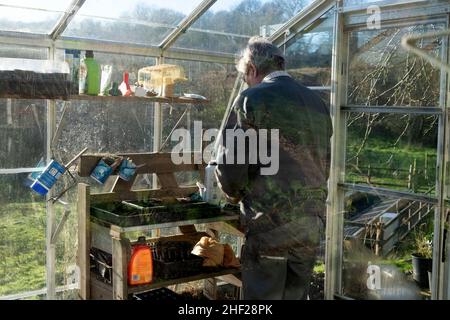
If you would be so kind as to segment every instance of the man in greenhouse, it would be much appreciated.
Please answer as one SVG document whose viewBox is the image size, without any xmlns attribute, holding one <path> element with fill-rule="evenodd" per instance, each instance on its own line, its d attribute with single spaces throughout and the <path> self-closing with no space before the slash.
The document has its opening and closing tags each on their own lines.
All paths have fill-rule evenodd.
<svg viewBox="0 0 450 320">
<path fill-rule="evenodd" d="M 316 260 L 324 225 L 329 169 L 330 139 L 332 132 L 329 110 L 318 96 L 292 78 L 285 70 L 285 59 L 280 49 L 264 38 L 254 37 L 248 43 L 237 66 L 249 88 L 241 93 L 236 100 L 222 133 L 222 145 L 218 153 L 216 174 L 220 187 L 231 202 L 240 203 L 243 228 L 246 238 L 241 257 L 244 299 L 307 299 L 313 270 Z M 270 150 L 270 164 L 268 158 L 267 150 Z M 257 139 L 252 139 L 252 132 Z M 235 161 L 240 158 L 246 161 Z"/>
</svg>

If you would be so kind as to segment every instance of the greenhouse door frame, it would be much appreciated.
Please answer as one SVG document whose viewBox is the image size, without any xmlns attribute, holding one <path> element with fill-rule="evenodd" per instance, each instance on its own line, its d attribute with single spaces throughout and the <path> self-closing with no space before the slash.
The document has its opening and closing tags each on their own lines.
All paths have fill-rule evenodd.
<svg viewBox="0 0 450 320">
<path fill-rule="evenodd" d="M 450 127 L 448 117 L 448 109 L 450 105 L 450 85 L 445 71 L 441 70 L 440 89 L 440 99 L 438 108 L 360 107 L 347 107 L 348 71 L 349 54 L 348 49 L 350 32 L 356 30 L 369 30 L 368 25 L 369 14 L 367 8 L 349 9 L 342 7 L 342 2 L 338 0 L 338 8 L 335 21 L 332 66 L 331 112 L 334 131 L 331 143 L 332 154 L 331 163 L 331 172 L 329 182 L 329 196 L 327 204 L 326 251 L 325 264 L 325 299 L 349 299 L 343 294 L 342 277 L 343 255 L 344 207 L 344 195 L 346 190 L 354 190 L 381 194 L 428 202 L 435 205 L 434 226 L 433 270 L 431 290 L 431 299 L 448 299 L 450 295 L 450 270 L 449 261 L 445 261 L 443 252 L 450 253 L 450 235 L 444 244 L 445 206 L 445 194 L 450 195 L 450 187 L 446 185 L 446 174 L 450 169 L 450 141 Z M 422 114 L 428 115 L 432 114 L 439 115 L 436 173 L 436 197 L 431 197 L 405 192 L 347 184 L 345 182 L 346 126 L 346 112 L 370 112 Z M 381 28 L 408 26 L 426 22 L 443 22 L 449 29 L 450 11 L 450 4 L 445 1 L 437 1 L 431 4 L 421 2 L 380 6 Z M 449 63 L 448 36 L 443 40 L 442 51 L 442 61 Z"/>
</svg>

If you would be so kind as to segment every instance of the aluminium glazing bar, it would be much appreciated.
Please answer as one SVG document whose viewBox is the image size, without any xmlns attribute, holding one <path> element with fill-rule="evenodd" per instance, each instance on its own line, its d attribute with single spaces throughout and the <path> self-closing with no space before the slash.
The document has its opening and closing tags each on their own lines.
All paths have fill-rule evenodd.
<svg viewBox="0 0 450 320">
<path fill-rule="evenodd" d="M 32 297 L 38 296 L 45 295 L 47 291 L 47 287 L 42 289 L 36 290 L 23 292 L 16 294 L 1 296 L 0 295 L 0 300 L 21 300 Z M 56 290 L 57 293 L 64 292 L 66 291 L 79 289 L 79 282 L 71 284 L 57 287 Z"/>
<path fill-rule="evenodd" d="M 341 110 L 346 112 L 363 113 L 377 113 L 400 114 L 414 114 L 435 115 L 442 115 L 442 109 L 435 107 L 401 107 L 391 106 L 387 107 L 373 106 L 356 106 L 352 105 L 350 106 L 342 106 Z"/>
<path fill-rule="evenodd" d="M 347 93 L 345 84 L 347 83 L 348 37 L 344 32 L 343 14 L 335 10 L 333 46 L 332 52 L 331 95 L 331 105 L 330 109 L 331 113 L 333 132 L 331 139 L 331 157 L 330 174 L 328 182 L 327 216 L 326 229 L 325 268 L 325 285 L 324 287 L 325 299 L 332 300 L 336 294 L 342 294 L 342 288 L 343 230 L 344 222 L 343 216 L 344 210 L 344 193 L 342 189 L 338 188 L 338 184 L 343 181 L 345 173 L 345 149 L 342 147 L 346 145 L 346 123 L 344 114 L 341 111 L 341 106 L 346 104 Z M 338 6 L 343 5 L 339 1 Z"/>
<path fill-rule="evenodd" d="M 237 38 L 242 38 L 247 39 L 251 38 L 251 35 L 241 34 L 231 33 L 227 32 L 223 32 L 206 29 L 193 28 L 189 28 L 188 32 L 189 31 L 193 31 L 196 32 L 209 34 L 216 35 L 232 37 Z"/>
<path fill-rule="evenodd" d="M 4 169 L 0 169 L 0 173 L 1 175 L 6 174 L 17 174 L 26 173 L 41 172 L 46 168 L 44 167 L 38 167 L 34 168 L 22 168 Z"/>
<path fill-rule="evenodd" d="M 389 23 L 394 22 L 395 25 L 400 22 L 409 19 L 417 24 L 418 21 L 428 18 L 432 16 L 444 15 L 450 12 L 450 3 L 446 0 L 432 2 L 426 1 L 418 3 L 416 2 L 380 8 L 380 17 L 381 27 Z M 345 13 L 345 22 L 346 30 L 351 27 L 360 26 L 367 28 L 368 20 L 372 13 L 367 12 L 367 6 L 366 9 L 359 12 L 349 12 Z"/>
<path fill-rule="evenodd" d="M 170 48 L 164 52 L 164 58 L 174 59 L 195 61 L 216 63 L 225 64 L 235 64 L 237 55 L 233 54 L 216 52 L 204 51 L 192 49 Z"/>
<path fill-rule="evenodd" d="M 77 17 L 89 18 L 114 22 L 128 23 L 129 24 L 146 26 L 156 28 L 161 28 L 174 29 L 177 27 L 175 26 L 170 24 L 162 23 L 150 22 L 139 20 L 138 20 L 131 18 L 125 18 L 121 17 L 117 18 L 100 16 L 96 15 L 86 14 L 78 14 Z"/>
<path fill-rule="evenodd" d="M 19 9 L 37 11 L 51 13 L 63 13 L 63 11 L 47 9 L 42 8 L 25 6 L 8 4 L 4 4 L 0 3 L 0 7 Z"/>
<path fill-rule="evenodd" d="M 56 245 L 50 242 L 52 237 L 56 219 L 54 205 L 52 201 L 48 201 L 54 196 L 54 190 L 50 190 L 46 197 L 46 211 L 47 215 L 46 222 L 46 274 L 47 296 L 47 300 L 54 300 L 56 297 L 55 293 L 56 283 Z M 56 125 L 56 104 L 55 100 L 48 100 L 47 105 L 47 163 L 49 163 L 53 157 L 52 146 L 52 138 L 54 134 Z"/>
<path fill-rule="evenodd" d="M 329 10 L 335 6 L 336 2 L 335 0 L 316 0 L 308 6 L 303 9 L 295 16 L 276 31 L 270 38 L 273 43 L 279 46 L 281 46 L 295 36 L 300 32 L 311 24 Z M 290 36 L 286 37 L 286 32 L 290 33 Z"/>
<path fill-rule="evenodd" d="M 445 22 L 445 16 L 441 15 L 437 16 L 424 16 L 416 18 L 413 17 L 401 20 L 394 20 L 382 21 L 380 26 L 383 30 L 390 28 L 396 28 L 398 29 L 408 27 L 413 27 L 419 25 L 441 24 Z M 367 31 L 367 23 L 363 24 L 351 25 L 345 27 L 345 31 Z"/>
<path fill-rule="evenodd" d="M 52 300 L 56 299 L 56 245 L 51 242 L 56 219 L 55 212 L 55 207 L 52 201 L 48 201 L 55 195 L 55 190 L 51 189 L 46 196 L 46 251 L 46 276 L 47 296 L 47 300 Z M 52 139 L 55 133 L 56 127 L 56 100 L 47 100 L 47 137 L 46 135 L 47 164 L 51 161 L 54 155 L 53 152 Z M 53 46 L 49 48 L 49 60 L 56 60 L 56 51 Z"/>
<path fill-rule="evenodd" d="M 443 200 L 445 219 L 444 217 L 444 222 L 448 227 L 450 224 L 450 200 L 450 183 L 448 178 L 450 174 L 450 139 L 446 139 L 444 156 L 445 170 L 446 175 L 444 181 L 444 190 L 443 194 L 444 202 Z M 445 277 L 440 280 L 444 282 L 443 287 L 444 290 L 443 295 L 443 299 L 450 300 L 450 231 L 447 227 L 445 231 L 446 235 L 446 239 L 444 236 L 444 253 L 446 257 L 444 271 Z M 444 90 L 445 94 L 443 98 L 444 100 L 446 127 L 446 136 L 449 137 L 450 125 L 449 113 L 450 103 L 450 75 L 448 75 L 446 79 L 445 85 L 442 89 Z M 444 58 L 450 64 L 450 48 L 448 47 L 450 43 L 450 37 L 447 37 L 445 41 L 446 45 L 446 54 Z M 447 28 L 450 28 L 450 13 L 447 17 Z"/>
<path fill-rule="evenodd" d="M 389 7 L 408 6 L 412 5 L 423 4 L 427 2 L 429 2 L 429 0 L 387 0 L 383 1 L 380 1 L 372 3 L 366 3 L 347 6 L 342 7 L 342 12 L 346 13 L 350 12 L 367 11 L 368 6 L 373 5 L 377 6 L 381 9 L 389 9 Z"/>
<path fill-rule="evenodd" d="M 159 46 L 163 51 L 169 48 L 182 34 L 210 8 L 218 0 L 204 0 L 195 8 L 193 12 L 180 22 L 174 31 L 169 34 L 159 45 Z"/>
<path fill-rule="evenodd" d="M 48 35 L 17 32 L 0 31 L 0 43 L 15 45 L 19 45 L 36 47 L 49 48 L 53 46 L 57 49 L 67 49 L 90 50 L 101 52 L 120 54 L 125 54 L 152 57 L 158 57 L 162 55 L 162 50 L 155 46 L 148 46 L 132 44 L 120 42 L 95 40 L 72 37 L 60 37 L 53 42 Z M 194 61 L 228 64 L 235 64 L 236 55 L 232 54 L 191 49 L 169 49 L 165 51 L 166 58 Z"/>
<path fill-rule="evenodd" d="M 67 27 L 70 22 L 74 17 L 80 9 L 85 2 L 87 0 L 73 0 L 68 9 L 65 13 L 59 20 L 56 24 L 53 29 L 50 33 L 50 38 L 53 40 L 57 39 L 64 31 Z"/>
<path fill-rule="evenodd" d="M 69 37 L 62 37 L 54 42 L 57 49 L 65 49 L 92 50 L 99 52 L 103 52 L 117 54 L 125 54 L 159 58 L 162 54 L 162 51 L 159 47 L 130 44 L 120 42 L 108 41 L 102 41 Z M 229 64 L 235 64 L 235 55 L 232 54 L 220 53 L 189 49 L 176 49 L 169 49 L 165 51 L 164 55 L 166 58 L 183 60 L 207 62 Z"/>
<path fill-rule="evenodd" d="M 446 224 L 449 222 L 447 217 L 448 213 L 446 204 L 447 192 L 448 171 L 449 147 L 450 142 L 449 135 L 450 126 L 448 117 L 449 97 L 449 80 L 450 73 L 441 70 L 440 85 L 440 106 L 443 112 L 439 122 L 438 143 L 438 150 L 436 184 L 436 192 L 439 197 L 439 204 L 435 213 L 434 222 L 434 235 L 433 242 L 434 246 L 433 255 L 432 277 L 431 281 L 432 299 L 444 300 L 448 299 L 448 291 L 450 288 L 448 263 L 448 237 Z M 450 33 L 446 36 L 442 37 L 441 52 L 441 60 L 443 64 L 450 65 L 450 52 L 449 47 Z M 446 27 L 450 28 L 450 15 L 447 15 Z"/>
<path fill-rule="evenodd" d="M 19 45 L 48 48 L 52 46 L 52 42 L 48 35 L 40 34 L 35 34 L 22 32 L 8 31 L 0 31 L 0 43 L 14 45 Z"/>
<path fill-rule="evenodd" d="M 308 86 L 307 88 L 314 91 L 329 91 L 333 88 L 330 86 Z"/>
</svg>

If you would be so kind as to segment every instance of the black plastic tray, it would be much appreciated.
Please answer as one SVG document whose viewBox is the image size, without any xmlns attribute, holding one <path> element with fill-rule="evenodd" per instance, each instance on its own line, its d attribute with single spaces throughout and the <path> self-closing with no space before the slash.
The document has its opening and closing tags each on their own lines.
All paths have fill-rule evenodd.
<svg viewBox="0 0 450 320">
<path fill-rule="evenodd" d="M 102 221 L 123 227 L 128 227 L 137 226 L 156 223 L 156 222 L 152 213 L 145 212 L 144 210 L 138 208 L 134 208 L 126 205 L 121 202 L 110 202 L 112 203 L 98 204 L 91 206 L 90 215 Z"/>
<path fill-rule="evenodd" d="M 180 295 L 169 289 L 165 288 L 161 288 L 159 289 L 153 290 L 146 292 L 138 294 L 133 294 L 133 299 L 136 300 L 143 300 L 164 301 L 177 301 L 186 300 L 186 298 Z"/>
<path fill-rule="evenodd" d="M 182 203 L 163 205 L 154 202 L 132 201 L 124 201 L 120 202 L 112 202 L 100 204 L 96 204 L 92 206 L 90 211 L 92 216 L 102 221 L 123 227 L 128 227 L 173 222 L 187 220 L 203 219 L 215 217 L 223 214 L 221 207 L 204 202 Z"/>
<path fill-rule="evenodd" d="M 154 204 L 143 201 L 124 201 L 123 203 L 139 209 L 143 212 L 154 213 L 154 217 L 157 223 L 161 223 L 185 220 L 190 220 L 215 217 L 221 214 L 221 210 L 220 206 L 210 204 L 206 202 L 195 202 L 168 204 L 163 206 L 159 205 L 155 206 Z"/>
<path fill-rule="evenodd" d="M 159 260 L 153 260 L 153 266 L 154 274 L 156 279 L 164 279 L 164 280 L 181 278 L 198 274 L 203 272 L 203 258 L 195 255 L 190 255 L 189 259 L 178 261 L 174 261 L 170 262 Z"/>
</svg>

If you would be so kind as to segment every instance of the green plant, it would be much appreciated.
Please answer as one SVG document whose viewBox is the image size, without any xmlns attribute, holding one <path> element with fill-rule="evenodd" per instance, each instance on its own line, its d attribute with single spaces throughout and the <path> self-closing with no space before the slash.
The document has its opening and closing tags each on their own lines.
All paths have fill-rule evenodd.
<svg viewBox="0 0 450 320">
<path fill-rule="evenodd" d="M 414 243 L 415 245 L 415 250 L 414 254 L 417 256 L 424 258 L 430 259 L 432 258 L 433 244 L 432 246 L 433 237 L 433 233 L 427 233 L 424 229 L 422 224 L 417 231 L 415 233 Z"/>
</svg>

